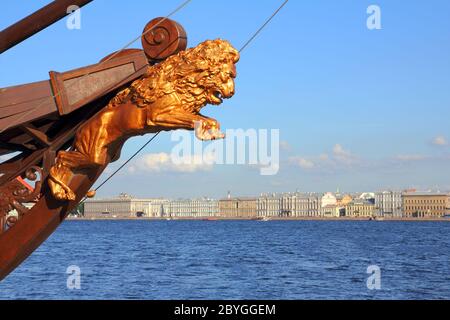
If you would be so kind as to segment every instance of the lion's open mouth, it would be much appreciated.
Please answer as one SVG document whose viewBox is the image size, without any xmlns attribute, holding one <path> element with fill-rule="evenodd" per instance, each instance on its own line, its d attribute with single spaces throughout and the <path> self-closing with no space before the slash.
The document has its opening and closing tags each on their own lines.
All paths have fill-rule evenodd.
<svg viewBox="0 0 450 320">
<path fill-rule="evenodd" d="M 211 96 L 211 100 L 213 104 L 221 104 L 223 101 L 223 97 L 221 92 L 219 91 L 214 91 L 212 95 Z"/>
</svg>

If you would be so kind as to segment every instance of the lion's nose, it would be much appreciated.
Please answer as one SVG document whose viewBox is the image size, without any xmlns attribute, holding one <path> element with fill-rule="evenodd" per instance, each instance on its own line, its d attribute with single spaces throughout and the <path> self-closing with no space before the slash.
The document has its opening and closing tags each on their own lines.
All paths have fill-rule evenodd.
<svg viewBox="0 0 450 320">
<path fill-rule="evenodd" d="M 226 92 L 227 90 L 227 96 L 230 97 L 234 95 L 235 91 L 234 81 L 231 78 L 227 83 L 226 90 L 227 88 Z"/>
</svg>

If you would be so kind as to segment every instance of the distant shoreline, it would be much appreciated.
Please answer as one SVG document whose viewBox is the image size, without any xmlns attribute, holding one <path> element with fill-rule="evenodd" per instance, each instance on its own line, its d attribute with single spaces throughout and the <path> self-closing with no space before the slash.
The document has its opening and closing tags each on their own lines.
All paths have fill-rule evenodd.
<svg viewBox="0 0 450 320">
<path fill-rule="evenodd" d="M 260 219 L 235 217 L 231 218 L 219 217 L 201 217 L 197 218 L 193 217 L 163 218 L 133 217 L 114 217 L 116 218 L 108 217 L 69 217 L 65 220 L 72 221 L 127 221 L 125 220 L 134 221 L 168 221 L 166 220 L 175 221 L 207 221 L 211 222 L 216 221 L 253 221 L 257 222 L 276 221 L 369 221 L 380 222 L 384 221 L 393 222 L 450 222 L 450 218 L 385 218 L 371 219 L 364 217 L 341 217 L 337 218 L 311 217 L 289 217 L 285 218 L 277 217 L 272 217 L 265 221 Z"/>
</svg>

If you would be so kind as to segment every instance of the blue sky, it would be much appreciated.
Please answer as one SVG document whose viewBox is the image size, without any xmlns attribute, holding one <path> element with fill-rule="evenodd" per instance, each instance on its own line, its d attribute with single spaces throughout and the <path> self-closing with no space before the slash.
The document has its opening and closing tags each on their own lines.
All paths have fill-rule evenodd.
<svg viewBox="0 0 450 320">
<path fill-rule="evenodd" d="M 230 189 L 233 194 L 252 195 L 264 192 L 341 190 L 346 191 L 361 191 L 412 187 L 450 189 L 450 18 L 450 2 L 446 0 L 417 1 L 304 1 L 291 0 L 275 19 L 244 52 L 237 66 L 236 95 L 218 108 L 206 107 L 204 113 L 220 120 L 223 129 L 232 128 L 279 129 L 282 142 L 280 170 L 276 176 L 261 176 L 254 167 L 242 165 L 217 165 L 207 170 L 188 172 L 166 169 L 155 172 L 138 166 L 141 157 L 132 165 L 137 171 L 127 168 L 99 191 L 99 197 L 125 192 L 140 196 L 192 197 L 204 196 L 221 197 Z M 97 62 L 106 55 L 121 48 L 140 33 L 147 22 L 156 16 L 164 16 L 179 5 L 180 1 L 96 0 L 81 10 L 81 30 L 68 30 L 64 19 L 0 56 L 0 87 L 8 86 L 47 79 L 49 70 L 65 71 Z M 182 24 L 188 33 L 188 46 L 194 46 L 205 39 L 224 38 L 239 48 L 281 2 L 273 0 L 253 1 L 217 1 L 194 0 L 172 18 Z M 3 1 L 0 16 L 0 29 L 4 28 L 49 2 L 41 1 Z M 174 145 L 168 133 L 163 133 L 141 154 L 169 153 Z M 368 30 L 366 26 L 367 8 L 371 3 L 381 7 L 382 30 Z M 125 146 L 121 160 L 125 161 L 149 136 L 131 139 Z M 112 164 L 108 172 L 119 165 L 120 161 Z M 131 46 L 140 48 L 140 41 Z"/>
</svg>

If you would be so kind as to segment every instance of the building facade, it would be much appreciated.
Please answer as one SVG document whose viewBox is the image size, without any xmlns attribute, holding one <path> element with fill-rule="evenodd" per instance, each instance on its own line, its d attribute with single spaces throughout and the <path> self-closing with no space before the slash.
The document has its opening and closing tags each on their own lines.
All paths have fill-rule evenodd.
<svg viewBox="0 0 450 320">
<path fill-rule="evenodd" d="M 257 200 L 257 216 L 262 217 L 315 217 L 320 215 L 320 198 L 317 194 L 309 193 L 310 194 L 296 192 L 295 193 L 273 194 L 265 195 L 267 194 L 262 194 Z"/>
<path fill-rule="evenodd" d="M 233 198 L 229 195 L 226 199 L 217 200 L 205 198 L 197 199 L 183 199 L 171 200 L 159 198 L 138 199 L 123 193 L 117 197 L 106 199 L 88 199 L 84 204 L 84 217 L 130 218 L 135 217 L 162 218 L 192 218 L 213 217 L 236 218 L 277 217 L 284 218 L 319 217 L 330 218 L 346 216 L 351 217 L 372 217 L 376 216 L 398 218 L 404 217 L 431 218 L 439 218 L 450 215 L 450 193 L 418 192 L 411 190 L 406 192 L 392 191 L 378 192 L 374 195 L 370 193 L 347 195 L 335 195 L 329 192 L 324 194 L 294 192 L 279 194 L 263 194 L 257 198 L 237 197 Z"/>
<path fill-rule="evenodd" d="M 370 201 L 369 201 L 362 199 L 356 199 L 350 203 L 346 205 L 345 210 L 345 215 L 349 217 L 365 217 L 369 218 L 374 217 L 375 211 L 375 205 Z"/>
<path fill-rule="evenodd" d="M 321 198 L 321 206 L 322 208 L 327 206 L 332 205 L 336 206 L 337 204 L 337 199 L 334 194 L 330 192 L 326 192 Z"/>
<path fill-rule="evenodd" d="M 320 215 L 320 197 L 317 195 L 310 193 L 311 194 L 299 193 L 293 193 L 291 194 L 286 194 L 281 197 L 281 208 L 282 216 L 293 217 L 316 217 Z"/>
<path fill-rule="evenodd" d="M 281 214 L 281 200 L 279 195 L 275 194 L 262 194 L 261 196 L 257 198 L 257 216 L 260 217 L 279 217 Z"/>
<path fill-rule="evenodd" d="M 402 206 L 403 206 L 402 199 L 402 192 L 398 191 L 383 191 L 375 193 L 375 208 L 376 212 L 375 212 L 377 216 L 385 216 L 389 217 L 398 218 L 402 217 L 403 213 Z"/>
<path fill-rule="evenodd" d="M 257 215 L 257 198 L 227 198 L 219 200 L 219 216 L 226 218 L 255 218 Z"/>
<path fill-rule="evenodd" d="M 173 218 L 188 218 L 217 217 L 219 214 L 219 205 L 217 200 L 206 198 L 200 199 L 182 199 L 172 200 L 169 202 L 167 211 L 165 216 Z"/>
<path fill-rule="evenodd" d="M 106 199 L 88 199 L 84 204 L 84 216 L 89 217 L 115 217 L 119 218 L 136 217 L 160 217 L 164 216 L 166 210 L 169 202 L 167 199 L 158 198 L 150 199 L 139 199 L 123 193 L 118 196 L 118 197 Z"/>
<path fill-rule="evenodd" d="M 335 218 L 340 216 L 340 207 L 339 207 L 335 204 L 328 204 L 320 208 L 320 216 L 326 218 Z"/>
<path fill-rule="evenodd" d="M 416 192 L 407 192 L 402 195 L 403 202 L 403 206 L 404 216 L 410 218 L 438 218 L 450 214 L 450 194 L 446 193 L 417 192 Z"/>
<path fill-rule="evenodd" d="M 337 202 L 336 205 L 340 207 L 344 207 L 348 204 L 353 201 L 353 199 L 351 195 L 347 194 L 339 197 L 335 197 L 337 198 Z"/>
</svg>

